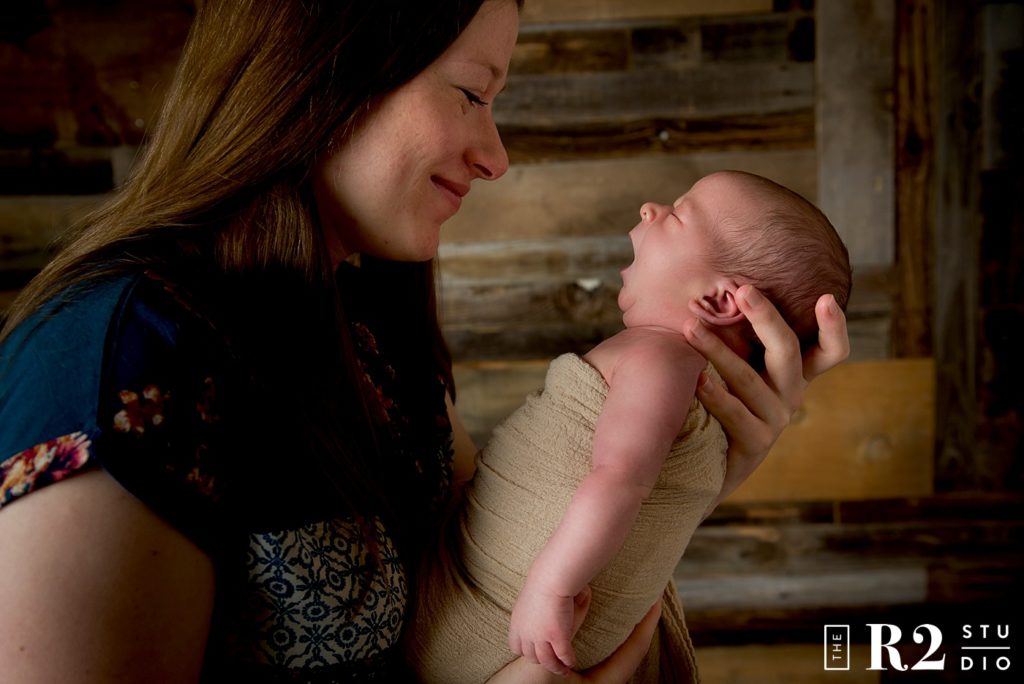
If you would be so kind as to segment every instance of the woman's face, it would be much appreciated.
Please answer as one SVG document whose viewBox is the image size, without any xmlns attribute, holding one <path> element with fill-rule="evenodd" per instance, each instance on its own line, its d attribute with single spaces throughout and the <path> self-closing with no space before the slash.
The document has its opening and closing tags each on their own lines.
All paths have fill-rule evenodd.
<svg viewBox="0 0 1024 684">
<path fill-rule="evenodd" d="M 407 83 L 385 96 L 341 146 L 318 163 L 314 176 L 315 198 L 334 262 L 356 252 L 393 260 L 424 261 L 434 257 L 438 246 L 441 224 L 457 212 L 474 179 L 494 180 L 506 173 L 509 161 L 493 120 L 490 103 L 503 88 L 518 30 L 518 10 L 513 0 L 486 0 L 471 23 L 438 59 Z"/>
</svg>

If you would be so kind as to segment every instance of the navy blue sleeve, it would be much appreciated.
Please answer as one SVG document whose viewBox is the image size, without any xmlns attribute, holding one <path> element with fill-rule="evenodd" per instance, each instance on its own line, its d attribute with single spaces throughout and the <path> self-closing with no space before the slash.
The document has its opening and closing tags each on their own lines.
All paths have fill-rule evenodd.
<svg viewBox="0 0 1024 684">
<path fill-rule="evenodd" d="M 43 487 L 96 466 L 98 462 L 94 441 L 100 432 L 96 419 L 103 354 L 111 320 L 137 278 L 129 276 L 59 294 L 9 334 L 0 345 L 0 508 Z"/>
<path fill-rule="evenodd" d="M 228 357 L 226 344 L 210 321 L 197 314 L 182 297 L 162 281 L 147 276 L 140 279 L 111 324 L 99 394 L 95 451 L 103 468 L 122 485 L 214 558 L 224 552 L 224 538 L 231 525 L 224 494 L 231 478 L 228 463 L 234 455 L 223 414 Z"/>
</svg>

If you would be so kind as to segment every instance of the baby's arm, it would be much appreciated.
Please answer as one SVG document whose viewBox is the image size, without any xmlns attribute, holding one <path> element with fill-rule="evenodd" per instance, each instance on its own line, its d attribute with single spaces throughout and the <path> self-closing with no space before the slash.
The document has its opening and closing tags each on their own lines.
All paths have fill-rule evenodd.
<svg viewBox="0 0 1024 684">
<path fill-rule="evenodd" d="M 564 672 L 576 665 L 571 644 L 574 601 L 598 572 L 613 558 L 629 533 L 641 504 L 657 479 L 665 457 L 684 420 L 694 394 L 697 377 L 705 362 L 685 342 L 645 338 L 622 348 L 610 374 L 606 372 L 609 389 L 597 423 L 592 450 L 592 470 L 578 488 L 560 524 L 531 567 L 525 585 L 513 610 L 510 631 L 510 647 L 515 651 L 555 672 Z"/>
</svg>

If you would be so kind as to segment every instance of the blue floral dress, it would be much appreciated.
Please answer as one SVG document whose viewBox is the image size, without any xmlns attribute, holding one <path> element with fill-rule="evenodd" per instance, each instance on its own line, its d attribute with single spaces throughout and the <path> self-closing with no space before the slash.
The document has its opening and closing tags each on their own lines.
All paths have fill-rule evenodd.
<svg viewBox="0 0 1024 684">
<path fill-rule="evenodd" d="M 233 361 L 231 346 L 216 324 L 194 306 L 195 297 L 151 272 L 109 280 L 83 291 L 65 293 L 0 344 L 0 507 L 9 506 L 43 487 L 92 469 L 101 468 L 210 555 L 217 569 L 217 591 L 203 681 L 404 681 L 412 678 L 402 666 L 399 643 L 409 598 L 412 565 L 381 515 L 335 515 L 322 505 L 304 507 L 305 492 L 279 483 L 292 482 L 274 470 L 302 467 L 280 455 L 249 459 L 262 440 L 251 422 L 239 416 L 246 388 Z M 388 453 L 387 469 L 416 491 L 415 511 L 425 521 L 418 533 L 429 535 L 448 496 L 451 478 L 451 428 L 445 411 L 443 379 L 408 390 L 401 367 L 388 358 L 388 341 L 377 337 L 371 320 L 353 321 L 352 335 L 367 383 L 376 395 L 374 422 Z M 415 410 L 402 411 L 414 398 Z"/>
</svg>

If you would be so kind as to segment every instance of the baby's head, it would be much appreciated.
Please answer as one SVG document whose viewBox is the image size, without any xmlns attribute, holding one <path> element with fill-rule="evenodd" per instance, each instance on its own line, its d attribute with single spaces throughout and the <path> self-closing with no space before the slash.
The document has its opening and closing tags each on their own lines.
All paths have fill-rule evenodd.
<svg viewBox="0 0 1024 684">
<path fill-rule="evenodd" d="M 626 326 L 653 325 L 678 329 L 682 321 L 696 315 L 713 329 L 739 354 L 757 363 L 761 346 L 734 299 L 737 288 L 747 283 L 755 286 L 770 299 L 796 333 L 804 350 L 818 341 L 814 307 L 819 295 L 832 292 L 838 305 L 845 310 L 851 289 L 851 272 L 847 250 L 825 215 L 801 196 L 761 176 L 737 171 L 721 171 L 702 178 L 671 206 L 648 203 L 641 208 L 641 222 L 629 233 L 635 249 L 635 262 L 623 272 L 624 285 L 619 300 Z"/>
</svg>

